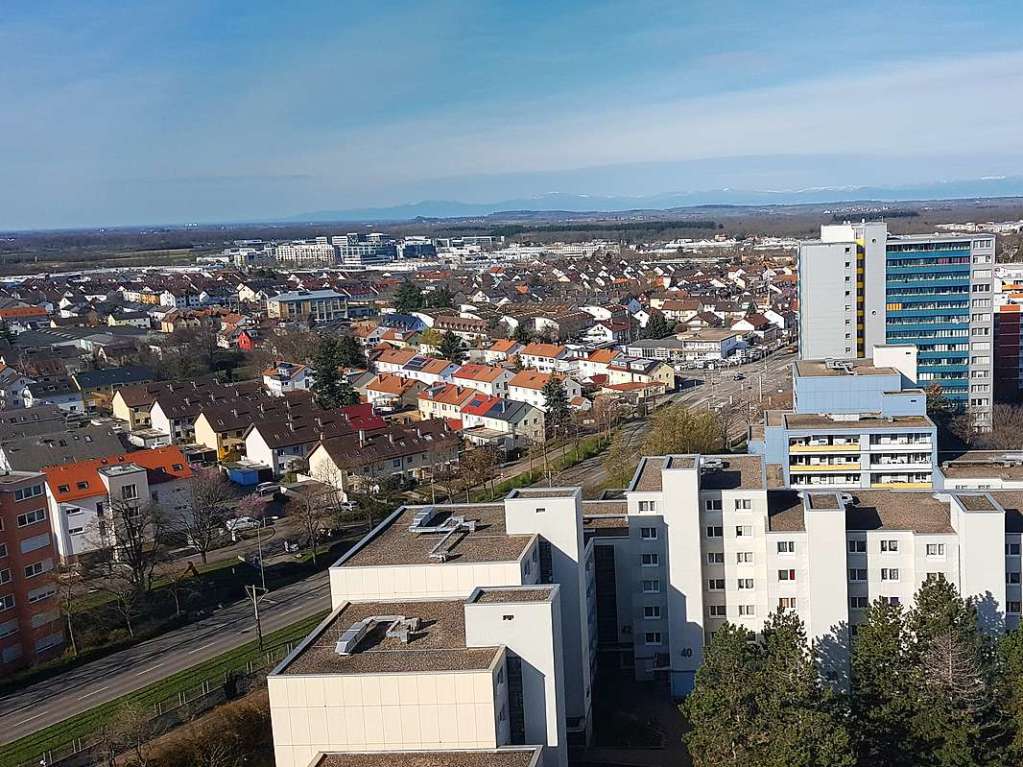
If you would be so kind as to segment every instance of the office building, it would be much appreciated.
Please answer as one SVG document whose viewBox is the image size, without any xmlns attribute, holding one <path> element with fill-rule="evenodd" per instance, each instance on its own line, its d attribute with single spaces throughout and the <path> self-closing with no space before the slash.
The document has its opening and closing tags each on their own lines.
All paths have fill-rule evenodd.
<svg viewBox="0 0 1023 767">
<path fill-rule="evenodd" d="M 279 244 L 274 247 L 274 258 L 282 264 L 299 266 L 306 265 L 333 265 L 337 260 L 334 246 L 323 236 L 308 240 L 300 240 Z"/>
<path fill-rule="evenodd" d="M 292 291 L 280 294 L 267 299 L 267 313 L 269 318 L 289 321 L 301 321 L 330 322 L 347 317 L 347 301 L 344 295 L 329 289 L 311 291 L 307 290 Z"/>
<path fill-rule="evenodd" d="M 937 383 L 950 403 L 972 413 L 978 426 L 990 426 L 993 391 L 993 269 L 995 242 L 993 235 L 889 235 L 883 222 L 822 226 L 820 240 L 799 245 L 800 354 L 803 359 L 862 358 L 876 345 L 913 343 L 919 350 L 918 381 L 922 387 Z"/>
<path fill-rule="evenodd" d="M 914 346 L 876 346 L 873 360 L 803 360 L 793 363 L 793 410 L 766 411 L 763 423 L 754 429 L 749 440 L 750 451 L 765 456 L 768 474 L 785 487 L 895 488 L 930 488 L 934 482 L 937 445 L 936 426 L 926 414 L 926 393 L 915 385 L 918 352 Z"/>
<path fill-rule="evenodd" d="M 395 241 L 380 234 L 361 235 L 357 233 L 350 233 L 346 235 L 332 237 L 331 241 L 337 255 L 337 262 L 343 266 L 357 268 L 390 263 L 398 257 L 398 247 Z"/>
</svg>

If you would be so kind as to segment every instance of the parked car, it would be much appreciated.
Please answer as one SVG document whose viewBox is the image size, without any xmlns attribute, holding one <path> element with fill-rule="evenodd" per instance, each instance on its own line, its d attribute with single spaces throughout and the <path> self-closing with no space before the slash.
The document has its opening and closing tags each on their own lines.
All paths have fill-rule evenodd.
<svg viewBox="0 0 1023 767">
<path fill-rule="evenodd" d="M 252 517 L 243 516 L 227 520 L 224 527 L 230 532 L 237 532 L 259 528 L 261 523 Z"/>
<path fill-rule="evenodd" d="M 738 381 L 740 381 L 745 380 L 746 376 L 742 373 L 737 373 L 733 376 L 733 380 Z"/>
<path fill-rule="evenodd" d="M 258 485 L 256 489 L 257 494 L 262 497 L 270 496 L 274 496 L 282 489 L 278 483 L 270 482 L 263 482 Z"/>
</svg>

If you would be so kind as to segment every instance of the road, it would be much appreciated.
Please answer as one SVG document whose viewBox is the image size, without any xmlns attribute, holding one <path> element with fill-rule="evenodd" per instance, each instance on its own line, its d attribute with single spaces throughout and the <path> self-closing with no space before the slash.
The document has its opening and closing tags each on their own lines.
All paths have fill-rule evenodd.
<svg viewBox="0 0 1023 767">
<path fill-rule="evenodd" d="M 226 652 L 257 637 L 251 602 L 244 600 L 227 606 L 211 617 L 93 662 L 88 663 L 53 678 L 18 691 L 0 699 L 0 743 L 8 743 Z M 260 604 L 261 623 L 264 635 L 330 608 L 328 574 L 324 572 L 272 592 Z"/>
<path fill-rule="evenodd" d="M 771 394 L 777 396 L 789 391 L 791 387 L 790 364 L 797 358 L 794 353 L 772 355 L 761 362 L 715 371 L 689 370 L 682 374 L 684 378 L 699 379 L 701 383 L 668 395 L 663 404 L 682 404 L 694 408 L 702 408 L 742 401 L 759 401 L 761 384 L 765 402 Z M 598 455 L 553 475 L 552 484 L 559 486 L 582 486 L 584 498 L 593 498 L 608 481 L 608 475 L 603 463 L 603 455 Z M 623 424 L 620 431 L 628 446 L 635 446 L 637 454 L 647 426 L 645 418 Z M 737 420 L 735 428 L 745 433 L 745 423 Z M 740 381 L 733 380 L 738 372 L 746 377 Z M 545 480 L 534 485 L 540 488 L 547 485 Z"/>
</svg>

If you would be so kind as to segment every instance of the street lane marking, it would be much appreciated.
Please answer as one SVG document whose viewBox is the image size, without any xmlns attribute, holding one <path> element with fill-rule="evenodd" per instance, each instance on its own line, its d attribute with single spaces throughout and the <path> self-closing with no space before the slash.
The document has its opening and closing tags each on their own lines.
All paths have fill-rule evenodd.
<svg viewBox="0 0 1023 767">
<path fill-rule="evenodd" d="M 216 643 L 216 640 L 210 642 L 193 649 L 187 652 L 186 654 L 190 655 L 200 651 L 211 646 Z"/>
<path fill-rule="evenodd" d="M 87 698 L 109 689 L 109 686 L 103 687 L 88 693 L 78 698 L 80 700 Z"/>
<path fill-rule="evenodd" d="M 22 720 L 14 725 L 16 727 L 20 726 L 36 719 L 44 715 L 43 713 L 40 713 Z"/>
<path fill-rule="evenodd" d="M 157 664 L 146 669 L 136 673 L 136 676 L 139 676 L 154 670 L 162 666 L 162 662 L 161 664 Z"/>
</svg>

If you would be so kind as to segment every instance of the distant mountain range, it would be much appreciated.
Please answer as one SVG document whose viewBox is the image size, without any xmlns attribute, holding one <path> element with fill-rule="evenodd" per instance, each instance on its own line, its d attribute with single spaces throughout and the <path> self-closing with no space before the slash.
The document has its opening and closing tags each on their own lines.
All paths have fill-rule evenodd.
<svg viewBox="0 0 1023 767">
<path fill-rule="evenodd" d="M 369 222 L 398 222 L 426 218 L 469 218 L 516 212 L 610 213 L 614 212 L 663 211 L 700 206 L 731 205 L 744 206 L 818 204 L 866 201 L 897 201 L 962 199 L 1023 196 L 1023 176 L 1003 176 L 975 179 L 932 182 L 912 185 L 823 187 L 775 190 L 733 189 L 728 188 L 685 192 L 674 192 L 645 196 L 604 196 L 558 193 L 486 203 L 472 203 L 449 200 L 430 200 L 388 207 L 314 211 L 281 219 L 288 222 Z"/>
</svg>

